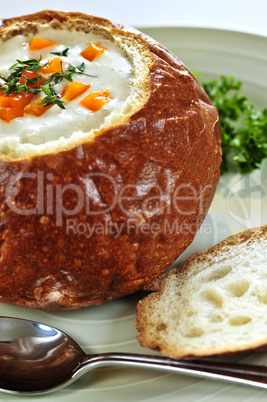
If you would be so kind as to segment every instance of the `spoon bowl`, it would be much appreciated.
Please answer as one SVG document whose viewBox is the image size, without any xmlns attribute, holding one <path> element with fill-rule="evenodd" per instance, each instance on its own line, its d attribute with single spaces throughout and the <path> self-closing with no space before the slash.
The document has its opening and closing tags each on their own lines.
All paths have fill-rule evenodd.
<svg viewBox="0 0 267 402">
<path fill-rule="evenodd" d="M 0 389 L 16 392 L 34 392 L 42 390 L 52 389 L 62 383 L 69 380 L 70 373 L 78 366 L 80 361 L 87 355 L 84 352 L 74 340 L 62 332 L 45 324 L 14 318 L 0 317 Z"/>
<path fill-rule="evenodd" d="M 267 388 L 267 368 L 263 366 L 219 363 L 215 362 L 188 360 L 181 361 L 162 356 L 157 356 L 121 353 L 107 353 L 87 355 L 73 339 L 62 331 L 44 324 L 11 317 L 0 317 L 0 391 L 17 394 L 43 394 L 58 390 L 68 385 L 85 373 L 97 367 L 119 365 L 161 370 L 245 384 L 263 388 Z"/>
</svg>

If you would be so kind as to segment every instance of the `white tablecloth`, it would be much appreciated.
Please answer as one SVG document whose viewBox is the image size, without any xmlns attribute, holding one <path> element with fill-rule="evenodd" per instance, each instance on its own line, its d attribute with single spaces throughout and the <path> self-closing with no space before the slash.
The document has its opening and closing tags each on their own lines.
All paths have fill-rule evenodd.
<svg viewBox="0 0 267 402">
<path fill-rule="evenodd" d="M 161 26 L 172 25 L 217 27 L 252 32 L 267 35 L 267 0 L 225 0 L 221 1 L 215 0 L 193 0 L 189 1 L 181 0 L 152 0 L 154 1 L 143 0 L 126 1 L 118 0 L 47 0 L 41 3 L 35 0 L 27 0 L 23 1 L 13 0 L 0 0 L 0 18 L 7 18 L 39 11 L 43 9 L 54 9 L 64 11 L 79 11 L 105 17 L 117 22 L 122 22 L 136 27 L 145 26 Z"/>
</svg>

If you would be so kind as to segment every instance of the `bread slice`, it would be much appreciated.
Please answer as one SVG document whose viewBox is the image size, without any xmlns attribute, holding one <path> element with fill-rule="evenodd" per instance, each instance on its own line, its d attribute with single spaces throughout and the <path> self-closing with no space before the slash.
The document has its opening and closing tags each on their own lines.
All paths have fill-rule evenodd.
<svg viewBox="0 0 267 402">
<path fill-rule="evenodd" d="M 139 332 L 138 339 L 142 346 L 159 350 L 165 354 L 179 358 L 194 357 L 241 352 L 257 348 L 267 343 L 267 226 L 250 229 L 228 238 L 214 246 L 189 258 L 180 269 L 172 269 L 162 280 L 160 284 L 157 280 L 158 290 L 139 302 L 137 309 L 136 327 Z"/>
</svg>

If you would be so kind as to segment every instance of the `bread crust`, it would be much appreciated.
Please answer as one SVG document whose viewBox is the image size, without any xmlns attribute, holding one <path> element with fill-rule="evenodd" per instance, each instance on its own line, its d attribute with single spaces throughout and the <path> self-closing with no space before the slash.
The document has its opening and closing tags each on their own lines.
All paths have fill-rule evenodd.
<svg viewBox="0 0 267 402">
<path fill-rule="evenodd" d="M 185 261 L 185 263 L 179 268 L 174 268 L 167 273 L 161 275 L 160 280 L 156 279 L 147 290 L 153 292 L 137 303 L 136 328 L 138 332 L 137 338 L 141 345 L 161 352 L 172 357 L 192 359 L 208 356 L 219 356 L 256 351 L 266 351 L 267 345 L 267 341 L 266 337 L 256 340 L 247 333 L 247 339 L 239 344 L 225 344 L 222 338 L 222 345 L 215 347 L 211 342 L 209 347 L 196 347 L 194 353 L 190 352 L 180 345 L 176 345 L 174 349 L 170 344 L 159 341 L 155 333 L 155 329 L 148 319 L 149 313 L 155 309 L 155 304 L 160 300 L 161 296 L 166 290 L 166 284 L 171 276 L 175 276 L 177 283 L 177 289 L 185 287 L 190 280 L 193 268 L 195 273 L 200 272 L 201 268 L 201 262 L 205 261 L 212 266 L 214 259 L 220 256 L 226 256 L 233 246 L 237 246 L 245 243 L 253 248 L 253 244 L 262 242 L 263 246 L 266 246 L 267 238 L 267 225 L 253 228 L 228 237 L 219 243 L 204 251 L 195 253 Z"/>
<path fill-rule="evenodd" d="M 43 12 L 1 21 L 0 35 L 5 40 L 15 35 L 36 30 L 36 25 L 45 22 L 58 29 L 63 26 L 86 30 L 92 27 L 105 27 L 110 35 L 126 35 L 128 39 L 137 41 L 150 57 L 149 74 L 149 95 L 146 103 L 123 123 L 98 132 L 94 139 L 55 154 L 44 154 L 24 160 L 10 161 L 0 160 L 0 191 L 1 203 L 0 226 L 1 253 L 0 268 L 0 301 L 8 303 L 42 309 L 75 309 L 86 306 L 103 303 L 136 291 L 162 273 L 184 250 L 192 241 L 207 212 L 214 195 L 219 178 L 219 167 L 221 159 L 220 130 L 217 111 L 198 82 L 181 62 L 158 43 L 138 32 L 103 19 L 78 13 L 66 13 L 54 11 Z M 78 187 L 88 200 L 94 212 L 107 211 L 99 214 L 88 213 L 85 204 L 74 216 L 67 213 L 58 216 L 58 201 L 55 197 L 51 198 L 52 184 L 54 190 L 70 185 Z M 93 227 L 108 224 L 122 228 L 118 237 L 110 230 L 105 233 L 93 233 L 89 239 L 84 235 L 75 234 L 71 228 L 67 234 L 67 221 L 71 217 L 75 222 Z M 169 214 L 170 202 L 176 189 L 184 185 L 192 185 L 198 192 L 194 200 L 184 200 L 181 209 L 191 213 L 183 214 L 173 209 Z M 156 186 L 163 190 L 161 213 L 145 214 L 143 210 L 143 202 L 156 195 Z M 123 213 L 118 203 L 112 207 L 114 193 L 113 184 L 118 192 L 128 187 L 124 194 L 130 197 L 127 201 L 127 213 Z M 77 194 L 67 190 L 64 194 L 64 206 L 66 211 L 75 210 L 78 201 Z M 174 233 L 164 233 L 164 225 L 167 218 L 171 228 L 177 220 L 190 230 L 186 233 L 180 228 Z M 40 176 L 43 181 L 42 199 L 47 201 L 43 210 L 35 187 Z M 150 226 L 157 223 L 158 233 L 143 233 L 139 229 L 144 222 Z M 18 213 L 13 209 L 14 204 L 19 211 L 29 211 L 35 209 L 36 213 Z M 129 219 L 134 230 L 129 233 Z M 137 194 L 142 194 L 142 200 L 135 199 Z M 88 193 L 90 185 L 95 189 L 92 193 Z M 136 186 L 131 193 L 131 185 Z"/>
</svg>

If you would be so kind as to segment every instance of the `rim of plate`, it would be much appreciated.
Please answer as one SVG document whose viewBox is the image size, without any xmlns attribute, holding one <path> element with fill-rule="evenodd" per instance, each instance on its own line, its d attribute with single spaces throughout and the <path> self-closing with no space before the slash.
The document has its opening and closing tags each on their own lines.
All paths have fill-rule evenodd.
<svg viewBox="0 0 267 402">
<path fill-rule="evenodd" d="M 211 30 L 234 33 L 245 34 L 256 36 L 263 38 L 267 38 L 267 31 L 259 30 L 251 28 L 246 28 L 241 26 L 237 26 L 218 24 L 215 25 L 207 23 L 202 23 L 198 24 L 188 21 L 190 22 L 180 22 L 176 24 L 172 23 L 163 23 L 159 22 L 155 23 L 150 23 L 139 25 L 138 24 L 134 26 L 138 30 L 142 31 L 142 29 L 166 29 L 170 28 L 171 29 L 184 28 L 188 29 Z"/>
</svg>

